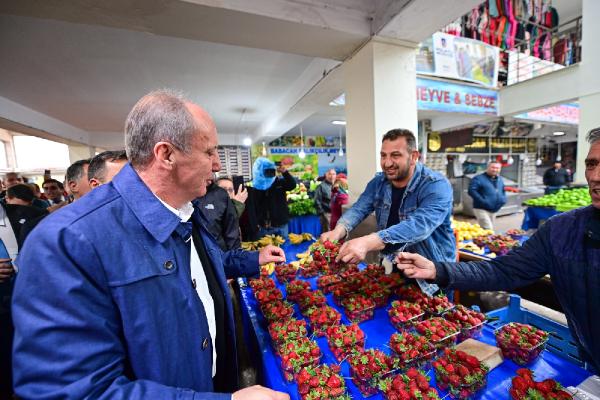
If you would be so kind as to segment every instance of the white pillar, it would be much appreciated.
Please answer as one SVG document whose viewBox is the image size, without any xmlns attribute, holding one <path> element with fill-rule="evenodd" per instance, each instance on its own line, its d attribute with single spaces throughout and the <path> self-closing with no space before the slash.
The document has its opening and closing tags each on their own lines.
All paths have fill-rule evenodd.
<svg viewBox="0 0 600 400">
<path fill-rule="evenodd" d="M 403 45 L 376 38 L 368 43 L 356 54 L 344 64 L 344 79 L 346 98 L 345 111 L 347 124 L 346 135 L 347 160 L 351 201 L 355 201 L 369 181 L 379 169 L 379 154 L 382 136 L 389 130 L 396 128 L 410 129 L 417 136 L 416 74 L 415 65 L 415 47 L 411 45 Z"/>
<path fill-rule="evenodd" d="M 69 159 L 72 164 L 76 161 L 93 157 L 95 154 L 95 147 L 84 145 L 68 145 L 69 155 Z"/>
<path fill-rule="evenodd" d="M 585 170 L 584 161 L 589 150 L 589 146 L 586 140 L 586 136 L 589 131 L 594 128 L 600 127 L 600 74 L 598 74 L 598 65 L 600 65 L 600 45 L 598 45 L 598 38 L 600 38 L 600 26 L 597 22 L 600 18 L 600 1 L 594 0 L 583 0 L 582 5 L 582 59 L 579 67 L 580 71 L 579 101 L 580 109 L 580 120 L 578 132 L 577 157 L 577 171 L 575 179 L 576 183 L 585 183 Z"/>
</svg>

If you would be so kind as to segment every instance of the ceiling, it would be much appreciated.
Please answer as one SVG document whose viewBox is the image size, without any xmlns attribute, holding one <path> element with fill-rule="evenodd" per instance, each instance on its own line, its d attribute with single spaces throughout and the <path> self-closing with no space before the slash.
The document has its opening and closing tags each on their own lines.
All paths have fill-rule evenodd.
<svg viewBox="0 0 600 400">
<path fill-rule="evenodd" d="M 206 108 L 214 118 L 223 143 L 238 144 L 242 137 L 249 136 L 256 140 L 275 137 L 293 131 L 302 122 L 307 133 L 336 135 L 339 128 L 329 123 L 343 115 L 343 110 L 327 106 L 328 102 L 343 91 L 343 78 L 338 66 L 375 35 L 412 42 L 421 40 L 477 4 L 479 0 L 445 0 L 441 6 L 438 0 L 254 0 L 143 0 L 6 0 L 0 3 L 0 52 L 4 60 L 0 65 L 0 126 L 66 142 L 72 141 L 106 148 L 122 147 L 122 128 L 128 111 L 139 97 L 156 88 L 173 88 Z"/>
</svg>

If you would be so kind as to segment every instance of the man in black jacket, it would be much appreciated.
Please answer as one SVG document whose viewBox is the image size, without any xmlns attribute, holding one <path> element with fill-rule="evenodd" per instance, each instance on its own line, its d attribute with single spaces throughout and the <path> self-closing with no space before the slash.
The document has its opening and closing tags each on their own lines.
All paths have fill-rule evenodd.
<svg viewBox="0 0 600 400">
<path fill-rule="evenodd" d="M 256 216 L 259 227 L 259 237 L 271 234 L 280 235 L 286 240 L 288 236 L 288 230 L 289 212 L 286 197 L 286 192 L 293 190 L 296 186 L 296 182 L 286 168 L 280 165 L 276 167 L 274 162 L 266 158 L 260 157 L 254 162 L 253 169 L 253 189 L 251 193 L 255 207 Z M 280 173 L 280 177 L 276 177 L 276 171 Z"/>
<path fill-rule="evenodd" d="M 555 193 L 561 188 L 567 186 L 569 182 L 570 176 L 567 170 L 563 168 L 560 161 L 556 161 L 552 167 L 545 171 L 543 178 L 543 182 L 546 187 L 545 192 L 547 194 Z"/>
<path fill-rule="evenodd" d="M 232 250 L 240 248 L 240 235 L 239 224 L 236 210 L 226 190 L 223 189 L 213 182 L 207 189 L 206 195 L 197 199 L 193 202 L 195 207 L 199 209 L 208 222 L 206 227 L 216 240 L 220 248 L 224 251 Z"/>
</svg>

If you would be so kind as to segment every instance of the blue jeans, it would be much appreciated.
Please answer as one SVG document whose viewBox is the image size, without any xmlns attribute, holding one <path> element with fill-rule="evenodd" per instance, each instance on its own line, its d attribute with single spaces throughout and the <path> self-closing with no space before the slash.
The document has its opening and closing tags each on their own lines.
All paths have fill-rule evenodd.
<svg viewBox="0 0 600 400">
<path fill-rule="evenodd" d="M 288 224 L 284 224 L 284 225 L 276 227 L 272 227 L 268 228 L 261 227 L 259 231 L 259 238 L 261 238 L 267 235 L 277 235 L 281 236 L 286 240 L 288 240 Z"/>
</svg>

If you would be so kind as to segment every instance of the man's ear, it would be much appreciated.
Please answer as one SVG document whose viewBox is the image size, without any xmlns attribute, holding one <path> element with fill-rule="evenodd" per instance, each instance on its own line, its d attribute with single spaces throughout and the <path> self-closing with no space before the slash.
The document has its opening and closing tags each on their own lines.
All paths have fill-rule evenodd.
<svg viewBox="0 0 600 400">
<path fill-rule="evenodd" d="M 92 189 L 96 188 L 102 184 L 100 181 L 95 178 L 93 178 L 89 180 L 89 185 Z"/>
<path fill-rule="evenodd" d="M 175 154 L 173 146 L 169 143 L 165 142 L 157 142 L 154 147 L 153 150 L 155 160 L 154 161 L 164 168 L 171 169 L 175 161 Z"/>
<path fill-rule="evenodd" d="M 77 187 L 77 183 L 74 181 L 68 181 L 67 184 L 70 193 L 74 194 L 78 192 L 76 189 Z"/>
</svg>

